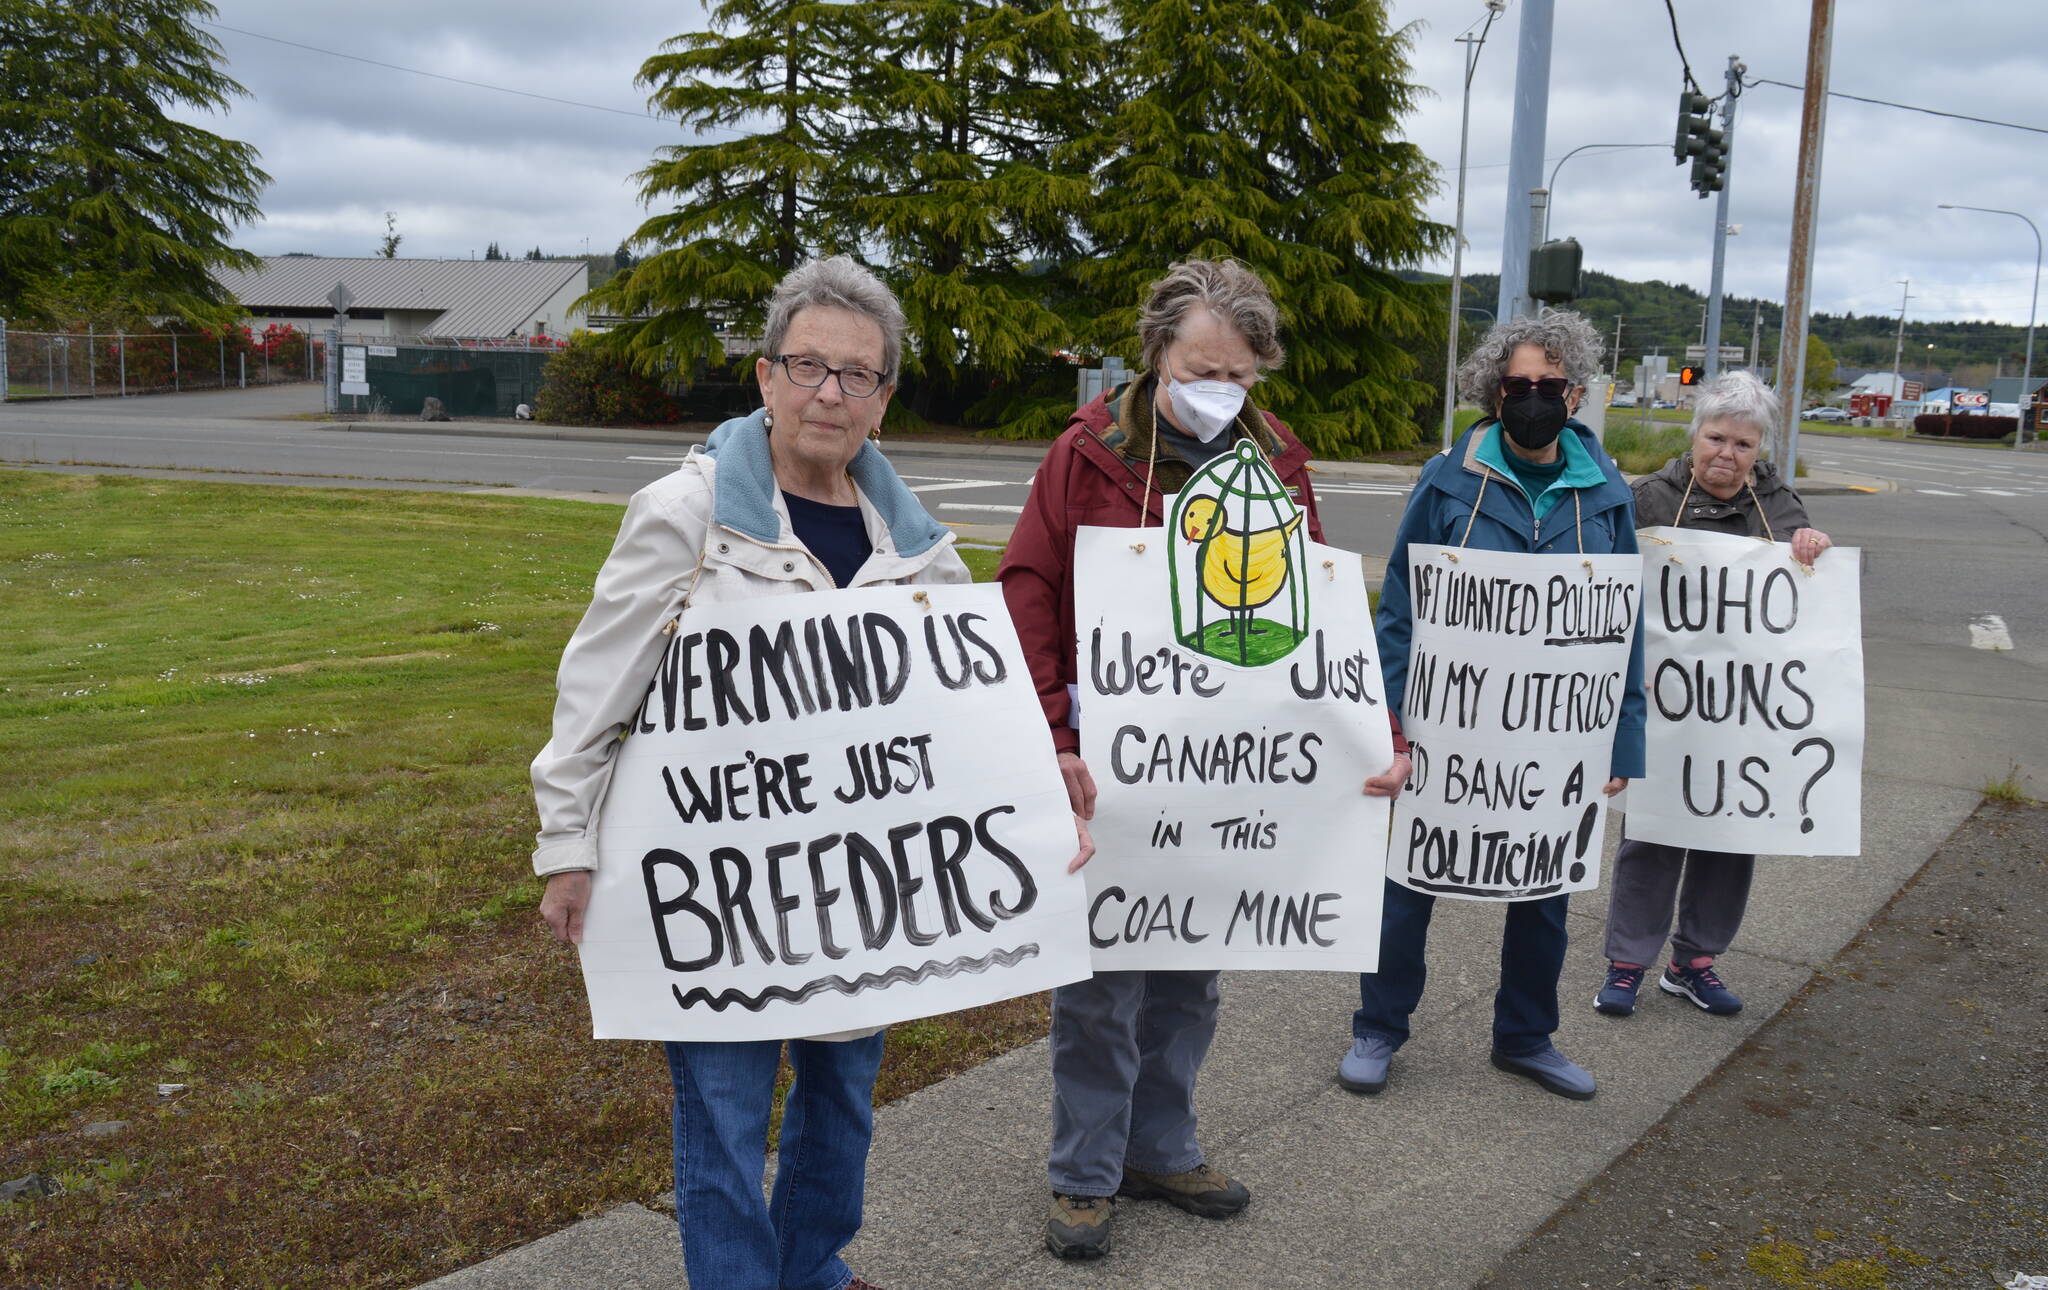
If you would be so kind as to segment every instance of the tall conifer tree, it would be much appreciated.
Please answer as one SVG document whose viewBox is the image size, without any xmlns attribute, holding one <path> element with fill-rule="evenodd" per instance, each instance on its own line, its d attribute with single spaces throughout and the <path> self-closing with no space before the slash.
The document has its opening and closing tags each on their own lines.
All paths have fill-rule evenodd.
<svg viewBox="0 0 2048 1290">
<path fill-rule="evenodd" d="M 218 267 L 252 265 L 256 258 L 227 244 L 234 223 L 253 221 L 266 175 L 256 166 L 257 150 L 167 115 L 172 103 L 221 112 L 244 89 L 217 66 L 223 50 L 195 24 L 216 11 L 202 0 L 11 0 L 0 6 L 0 311 L 129 318 L 168 315 L 199 323 L 223 324 L 241 311 L 212 275 Z"/>
<path fill-rule="evenodd" d="M 1095 335 L 1102 347 L 1134 357 L 1134 319 L 1145 285 L 1177 258 L 1235 256 L 1267 280 L 1282 311 L 1289 360 L 1262 384 L 1258 397 L 1319 451 L 1369 450 L 1415 443 L 1413 409 L 1429 397 L 1428 372 L 1416 372 L 1399 339 L 1440 323 L 1444 306 L 1394 272 L 1447 245 L 1450 229 L 1422 218 L 1419 206 L 1435 185 L 1434 168 L 1417 147 L 1399 138 L 1399 120 L 1419 92 L 1407 79 L 1409 30 L 1389 28 L 1384 0 L 1115 0 L 1120 105 L 1108 123 L 1108 157 L 1088 225 L 1098 253 L 1079 270 L 1104 309 Z"/>
<path fill-rule="evenodd" d="M 872 56 L 875 36 L 866 5 L 784 0 L 723 0 L 712 12 L 712 31 L 675 36 L 642 66 L 637 83 L 652 90 L 649 103 L 699 134 L 731 136 L 665 147 L 638 176 L 644 202 L 672 207 L 647 219 L 627 242 L 651 253 L 589 294 L 587 302 L 631 320 L 648 310 L 655 316 L 618 327 L 617 342 L 641 367 L 654 368 L 676 359 L 721 363 L 720 326 L 748 331 L 760 326 L 763 302 L 780 276 L 806 258 L 856 246 L 846 207 L 852 178 L 844 147 L 852 128 L 853 86 Z"/>
<path fill-rule="evenodd" d="M 904 303 L 911 336 L 907 364 L 918 383 L 918 411 L 928 411 L 937 388 L 971 379 L 985 392 L 987 377 L 1008 381 L 1067 342 L 1076 324 L 1061 313 L 1055 267 L 1080 254 L 1078 218 L 1090 199 L 1089 160 L 1072 142 L 1089 132 L 1101 104 L 1106 45 L 1095 25 L 1100 6 L 1060 2 L 986 3 L 981 0 L 890 0 L 875 7 L 888 56 L 875 61 L 861 89 L 873 121 L 852 141 L 862 183 L 849 208 Z"/>
</svg>

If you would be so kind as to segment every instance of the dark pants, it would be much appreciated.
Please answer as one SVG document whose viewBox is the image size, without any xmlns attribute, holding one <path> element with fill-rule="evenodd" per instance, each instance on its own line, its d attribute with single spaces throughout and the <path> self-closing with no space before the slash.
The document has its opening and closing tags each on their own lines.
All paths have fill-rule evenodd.
<svg viewBox="0 0 2048 1290">
<path fill-rule="evenodd" d="M 1611 876 L 1605 952 L 1609 961 L 1651 967 L 1669 936 L 1674 960 L 1689 964 L 1693 958 L 1717 956 L 1726 950 L 1741 927 L 1754 873 L 1755 855 L 1693 850 L 1625 838 L 1619 848 Z M 1673 934 L 1674 896 L 1676 901 L 1677 927 Z"/>
<path fill-rule="evenodd" d="M 1115 1195 L 1126 1166 L 1148 1173 L 1175 1174 L 1204 1163 L 1196 1137 L 1194 1081 L 1216 1031 L 1219 995 L 1217 971 L 1110 971 L 1055 990 L 1052 1005 L 1053 1130 L 1048 1176 L 1054 1191 L 1085 1196 Z"/>
<path fill-rule="evenodd" d="M 1502 944 L 1500 985 L 1495 996 L 1493 1043 L 1495 1050 L 1512 1058 L 1545 1050 L 1560 1021 L 1557 986 L 1568 941 L 1566 925 L 1567 895 L 1508 903 Z M 1360 975 L 1361 1006 L 1354 1015 L 1354 1036 L 1378 1035 L 1398 1048 L 1410 1037 L 1409 1018 L 1421 999 L 1426 981 L 1425 948 L 1435 897 L 1388 881 L 1386 885 L 1378 972 Z"/>
</svg>

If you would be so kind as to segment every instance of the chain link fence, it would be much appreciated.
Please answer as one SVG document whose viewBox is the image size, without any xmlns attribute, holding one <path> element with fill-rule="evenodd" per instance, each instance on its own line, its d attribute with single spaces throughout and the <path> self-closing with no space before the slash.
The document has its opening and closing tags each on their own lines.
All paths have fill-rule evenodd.
<svg viewBox="0 0 2048 1290">
<path fill-rule="evenodd" d="M 442 412 L 451 417 L 513 417 L 521 404 L 531 407 L 536 400 L 545 364 L 564 347 L 564 342 L 550 337 L 461 338 L 457 337 L 397 337 L 351 334 L 340 337 L 339 412 L 410 418 L 421 414 L 428 398 L 439 399 Z M 354 382 L 367 386 L 367 393 L 349 391 Z"/>
<path fill-rule="evenodd" d="M 16 330 L 0 321 L 0 400 L 111 397 L 191 390 L 212 390 L 312 380 L 318 378 L 318 343 L 310 334 L 288 327 L 272 327 L 257 335 L 239 328 L 222 333 L 102 333 L 89 330 L 56 332 Z"/>
</svg>

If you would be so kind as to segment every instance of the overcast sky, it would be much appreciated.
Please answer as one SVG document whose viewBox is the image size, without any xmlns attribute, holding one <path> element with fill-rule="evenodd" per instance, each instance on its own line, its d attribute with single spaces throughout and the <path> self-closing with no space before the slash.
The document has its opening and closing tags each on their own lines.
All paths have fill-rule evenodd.
<svg viewBox="0 0 2048 1290">
<path fill-rule="evenodd" d="M 664 38 L 705 21 L 701 6 L 644 0 L 575 5 L 529 0 L 355 0 L 347 6 L 279 5 L 270 0 L 215 0 L 230 73 L 251 91 L 215 129 L 258 146 L 273 181 L 263 197 L 264 219 L 238 239 L 257 253 L 373 254 L 388 210 L 396 211 L 404 256 L 470 257 L 494 239 L 511 255 L 537 245 L 552 254 L 611 250 L 643 217 L 633 176 L 661 145 L 683 138 L 675 122 L 648 119 L 633 75 Z M 1813 299 L 1817 311 L 1893 314 L 1910 278 L 1909 319 L 2027 321 L 2035 240 L 2016 218 L 1935 209 L 1943 201 L 2017 210 L 2048 221 L 2048 136 L 1836 99 L 1830 102 Z M 1652 143 L 1660 148 L 1581 152 L 1558 175 L 1550 233 L 1582 241 L 1588 269 L 1707 287 L 1715 203 L 1695 198 L 1669 152 L 1682 71 L 1660 0 L 1557 0 L 1545 171 L 1582 143 Z M 1832 85 L 1835 90 L 2048 128 L 2048 7 L 2031 0 L 1838 0 Z M 1801 96 L 1763 84 L 1741 98 L 1730 186 L 1729 293 L 1783 299 Z M 1675 0 L 1680 35 L 1697 79 L 1718 94 L 1728 55 L 1739 54 L 1753 77 L 1803 82 L 1808 5 L 1794 0 Z M 1468 271 L 1498 272 L 1521 3 L 1513 0 L 1485 43 L 1473 89 L 1467 208 Z M 1393 0 L 1395 21 L 1413 24 L 1413 79 L 1430 92 L 1402 127 L 1442 169 L 1431 217 L 1452 221 L 1462 77 L 1460 34 L 1484 17 L 1484 0 Z M 259 39 L 228 28 L 479 82 L 615 109 L 601 112 L 450 83 Z"/>
</svg>

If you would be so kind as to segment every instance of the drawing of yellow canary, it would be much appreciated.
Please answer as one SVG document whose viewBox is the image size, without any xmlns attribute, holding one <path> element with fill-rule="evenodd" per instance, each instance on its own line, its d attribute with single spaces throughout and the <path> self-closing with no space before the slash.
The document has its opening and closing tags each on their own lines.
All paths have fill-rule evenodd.
<svg viewBox="0 0 2048 1290">
<path fill-rule="evenodd" d="M 1253 611 L 1271 601 L 1284 586 L 1289 571 L 1288 542 L 1302 522 L 1303 514 L 1298 511 L 1283 523 L 1247 533 L 1229 530 L 1221 504 L 1213 497 L 1192 498 L 1181 513 L 1181 531 L 1186 541 L 1201 544 L 1201 585 L 1205 595 L 1248 626 Z"/>
</svg>

